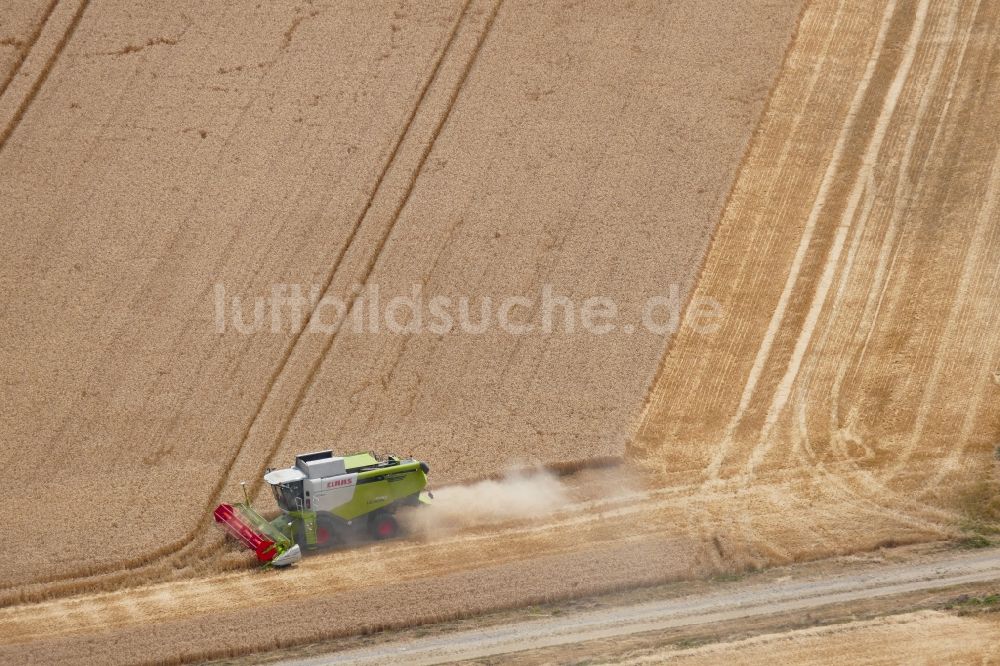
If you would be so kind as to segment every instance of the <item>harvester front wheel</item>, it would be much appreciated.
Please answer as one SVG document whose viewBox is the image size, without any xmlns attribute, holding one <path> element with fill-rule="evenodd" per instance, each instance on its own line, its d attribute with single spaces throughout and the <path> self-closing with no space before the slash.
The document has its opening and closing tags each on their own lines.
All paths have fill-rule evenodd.
<svg viewBox="0 0 1000 666">
<path fill-rule="evenodd" d="M 316 522 L 316 545 L 318 549 L 325 549 L 333 547 L 337 544 L 337 527 L 333 518 L 323 514 L 318 514 Z"/>
<path fill-rule="evenodd" d="M 308 542 L 305 524 L 301 521 L 298 522 L 295 534 L 295 539 L 302 549 L 322 550 L 331 548 L 338 543 L 338 535 L 336 523 L 332 517 L 322 514 L 317 514 L 315 524 L 315 544 L 311 545 Z"/>
<path fill-rule="evenodd" d="M 395 518 L 391 513 L 385 512 L 377 512 L 371 516 L 369 524 L 370 533 L 373 538 L 377 540 L 391 539 L 399 535 L 399 525 Z"/>
</svg>

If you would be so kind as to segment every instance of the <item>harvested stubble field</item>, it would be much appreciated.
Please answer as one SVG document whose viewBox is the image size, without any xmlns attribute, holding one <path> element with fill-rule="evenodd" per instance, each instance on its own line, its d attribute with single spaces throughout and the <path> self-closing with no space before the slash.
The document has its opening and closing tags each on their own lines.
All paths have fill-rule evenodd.
<svg viewBox="0 0 1000 666">
<path fill-rule="evenodd" d="M 612 9 L 603 3 L 453 2 L 413 8 L 381 3 L 174 4 L 153 9 L 100 0 L 60 0 L 43 26 L 13 85 L 1 96 L 0 200 L 5 201 L 2 458 L 8 507 L 42 493 L 58 530 L 29 510 L 9 513 L 9 533 L 31 535 L 31 549 L 12 539 L 0 546 L 7 573 L 0 591 L 0 657 L 66 662 L 111 644 L 122 662 L 224 655 L 743 566 L 812 557 L 952 533 L 1000 438 L 997 420 L 1000 143 L 999 6 L 988 2 L 812 0 L 800 15 L 798 3 L 681 2 Z M 589 473 L 568 482 L 570 502 L 543 521 L 514 520 L 308 559 L 292 572 L 255 573 L 208 529 L 208 509 L 264 469 L 327 442 L 410 453 L 431 461 L 438 483 L 488 475 L 518 462 L 559 462 L 626 453 L 652 474 Z M 279 283 L 315 284 L 346 297 L 355 284 L 378 284 L 387 296 L 421 285 L 430 294 L 532 295 L 545 283 L 572 295 L 609 295 L 626 314 L 671 283 L 723 307 L 718 333 L 681 328 L 656 373 L 665 340 L 659 335 L 545 336 L 221 335 L 213 328 L 212 285 L 251 297 Z M 389 608 L 363 592 L 396 580 L 400 603 Z M 625 447 L 654 372 L 654 388 L 633 440 Z"/>
<path fill-rule="evenodd" d="M 717 558 L 739 553 L 759 564 L 948 533 L 964 521 L 997 519 L 992 486 L 987 485 L 1000 437 L 1000 334 L 1000 25 L 1000 6 L 993 2 L 813 2 L 803 17 L 796 42 L 729 201 L 694 296 L 721 301 L 726 314 L 717 332 L 695 336 L 682 328 L 669 349 L 629 455 L 670 478 L 700 485 L 689 506 L 688 534 L 717 544 Z M 728 494 L 723 506 L 711 498 Z"/>
<path fill-rule="evenodd" d="M 758 664 L 777 659 L 784 665 L 819 664 L 846 661 L 855 664 L 941 663 L 956 664 L 974 664 L 995 663 L 995 656 L 1000 648 L 1000 620 L 994 616 L 962 617 L 935 611 L 922 611 L 891 617 L 781 633 L 685 650 L 666 650 L 625 659 L 617 663 L 632 666 L 643 664 L 715 665 L 720 663 L 733 664 Z"/>
</svg>

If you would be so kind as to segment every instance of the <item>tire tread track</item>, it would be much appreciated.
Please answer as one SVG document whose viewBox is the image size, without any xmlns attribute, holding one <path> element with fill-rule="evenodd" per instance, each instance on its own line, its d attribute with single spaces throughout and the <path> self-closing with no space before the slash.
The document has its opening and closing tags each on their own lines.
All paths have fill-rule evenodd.
<svg viewBox="0 0 1000 666">
<path fill-rule="evenodd" d="M 18 74 L 21 67 L 27 59 L 31 51 L 60 0 L 52 0 L 49 4 L 29 37 L 27 44 L 21 49 L 16 63 L 9 74 L 0 85 L 0 98 L 2 98 L 8 87 Z"/>
<path fill-rule="evenodd" d="M 482 47 L 491 31 L 495 20 L 504 0 L 496 0 L 490 15 L 464 68 L 451 94 L 445 109 L 422 153 L 417 165 L 410 177 L 403 196 L 397 205 L 374 251 L 365 264 L 360 284 L 363 291 L 377 265 L 378 260 L 413 192 L 424 166 L 452 112 L 469 75 L 478 59 Z M 340 325 L 325 339 L 322 349 L 310 366 L 302 382 L 287 416 L 283 421 L 273 445 L 267 452 L 258 474 L 251 486 L 255 491 L 261 485 L 260 476 L 276 454 L 300 408 L 325 358 L 332 347 L 343 324 L 342 319 Z M 359 296 L 355 293 L 347 304 L 346 311 L 351 312 Z"/>
<path fill-rule="evenodd" d="M 32 84 L 26 96 L 0 133 L 0 155 L 9 139 L 20 123 L 30 106 L 37 96 L 76 30 L 91 0 L 80 0 L 79 4 L 71 19 L 65 32 L 57 43 L 53 52 L 49 57 L 38 76 Z M 49 16 L 56 10 L 58 2 L 53 4 Z M 38 34 L 40 35 L 48 21 L 48 16 Z M 9 86 L 5 86 L 4 93 L 8 90 Z M 13 81 L 13 76 L 7 83 Z"/>
</svg>

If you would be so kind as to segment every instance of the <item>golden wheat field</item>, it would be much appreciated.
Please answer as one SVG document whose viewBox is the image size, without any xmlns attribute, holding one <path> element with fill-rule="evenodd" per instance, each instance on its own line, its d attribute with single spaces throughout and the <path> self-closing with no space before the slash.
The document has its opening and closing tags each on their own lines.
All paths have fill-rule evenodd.
<svg viewBox="0 0 1000 666">
<path fill-rule="evenodd" d="M 232 656 L 635 586 L 952 536 L 964 522 L 994 519 L 989 482 L 1000 431 L 1000 6 L 987 0 L 781 0 L 607 3 L 494 0 L 427 2 L 132 3 L 115 0 L 16 1 L 0 8 L 0 260 L 3 403 L 0 433 L 6 540 L 0 545 L 0 660 L 59 664 L 101 656 L 110 663 L 177 662 Z M 211 508 L 240 494 L 240 480 L 266 509 L 260 475 L 304 451 L 327 448 L 412 454 L 430 463 L 439 506 L 411 523 L 412 538 L 308 557 L 289 571 L 260 571 L 212 527 Z M 536 299 L 546 288 L 575 300 L 599 296 L 616 302 L 620 321 L 635 323 L 648 300 L 666 294 L 685 309 L 676 332 L 620 327 L 601 335 L 540 331 L 535 311 L 519 315 L 534 331 L 463 334 L 310 328 L 310 316 L 242 332 L 258 313 L 247 305 L 279 285 L 337 298 L 350 307 L 372 294 Z M 796 641 L 804 660 L 829 648 L 823 634 Z M 503 474 L 539 463 L 576 474 Z M 858 636 L 906 633 L 902 626 L 860 628 Z M 593 461 L 621 458 L 623 467 L 592 469 Z"/>
</svg>

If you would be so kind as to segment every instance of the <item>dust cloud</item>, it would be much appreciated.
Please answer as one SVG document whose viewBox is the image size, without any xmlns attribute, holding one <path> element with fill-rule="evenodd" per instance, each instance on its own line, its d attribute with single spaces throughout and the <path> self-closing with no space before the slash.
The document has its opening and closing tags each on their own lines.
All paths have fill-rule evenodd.
<svg viewBox="0 0 1000 666">
<path fill-rule="evenodd" d="M 466 485 L 447 486 L 434 491 L 433 503 L 400 517 L 411 533 L 431 536 L 446 534 L 458 529 L 547 516 L 566 507 L 570 502 L 570 490 L 555 474 L 543 469 L 510 471 L 500 479 L 485 480 Z"/>
</svg>

